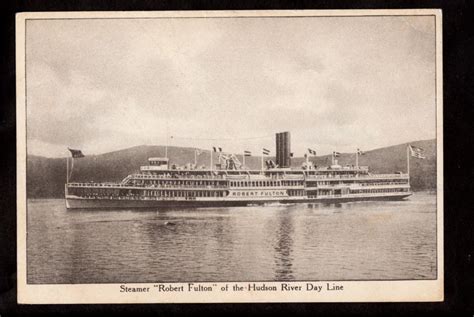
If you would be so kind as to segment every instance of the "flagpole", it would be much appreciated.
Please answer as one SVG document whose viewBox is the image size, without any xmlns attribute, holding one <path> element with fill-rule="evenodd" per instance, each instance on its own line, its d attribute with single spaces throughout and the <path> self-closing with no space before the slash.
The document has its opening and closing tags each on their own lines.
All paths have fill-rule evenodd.
<svg viewBox="0 0 474 317">
<path fill-rule="evenodd" d="M 243 157 L 243 164 L 241 165 L 245 166 L 245 152 L 244 150 Z"/>
<path fill-rule="evenodd" d="M 168 121 L 166 124 L 166 138 L 165 153 L 165 157 L 168 158 L 168 151 L 169 135 L 169 130 Z"/>
<path fill-rule="evenodd" d="M 356 169 L 358 169 L 359 165 L 358 157 L 359 155 L 359 149 L 357 149 L 356 154 Z"/>
<path fill-rule="evenodd" d="M 407 145 L 407 174 L 409 179 L 410 175 L 410 152 L 409 154 L 410 150 L 409 149 L 410 145 Z"/>
<path fill-rule="evenodd" d="M 71 178 L 73 170 L 74 164 L 74 156 L 72 156 L 71 161 L 71 170 L 69 176 L 69 178 Z"/>
<path fill-rule="evenodd" d="M 212 172 L 213 168 L 213 152 L 211 149 L 210 154 L 210 169 Z"/>
<path fill-rule="evenodd" d="M 66 180 L 66 184 L 70 183 L 69 182 L 69 156 L 66 157 L 67 165 L 67 171 Z"/>
</svg>

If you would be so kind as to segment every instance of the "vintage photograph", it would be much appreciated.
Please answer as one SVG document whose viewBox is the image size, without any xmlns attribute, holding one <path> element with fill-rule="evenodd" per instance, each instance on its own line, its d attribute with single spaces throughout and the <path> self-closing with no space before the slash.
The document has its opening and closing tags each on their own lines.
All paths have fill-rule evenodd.
<svg viewBox="0 0 474 317">
<path fill-rule="evenodd" d="M 340 11 L 135 12 L 33 13 L 17 15 L 18 133 L 19 299 L 28 302 L 94 302 L 94 295 L 79 290 L 106 288 L 99 302 L 115 302 L 320 301 L 435 300 L 443 299 L 442 234 L 442 121 L 441 12 L 433 10 Z M 383 285 L 378 292 L 370 289 L 372 285 Z"/>
</svg>

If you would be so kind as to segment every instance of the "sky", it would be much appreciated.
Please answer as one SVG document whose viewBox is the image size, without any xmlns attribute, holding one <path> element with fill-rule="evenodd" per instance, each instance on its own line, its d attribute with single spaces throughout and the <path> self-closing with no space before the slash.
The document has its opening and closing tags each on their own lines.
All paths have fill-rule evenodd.
<svg viewBox="0 0 474 317">
<path fill-rule="evenodd" d="M 368 150 L 418 140 L 435 138 L 435 33 L 433 16 L 392 17 L 343 17 L 164 19 L 27 20 L 26 31 L 27 136 L 28 153 L 50 157 L 66 156 L 68 147 L 81 149 L 86 154 L 98 154 L 140 145 L 190 146 L 208 149 L 218 145 L 228 152 L 240 153 L 246 149 L 257 155 L 264 146 L 274 153 L 276 132 L 290 131 L 292 150 L 296 156 L 302 156 L 307 148 L 315 149 L 320 156 L 334 151 L 353 152 L 358 148 Z"/>
</svg>

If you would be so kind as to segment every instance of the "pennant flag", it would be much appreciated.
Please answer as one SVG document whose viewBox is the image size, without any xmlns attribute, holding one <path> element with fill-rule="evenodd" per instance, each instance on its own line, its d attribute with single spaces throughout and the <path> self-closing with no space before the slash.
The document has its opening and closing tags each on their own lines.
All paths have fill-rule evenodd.
<svg viewBox="0 0 474 317">
<path fill-rule="evenodd" d="M 294 153 L 292 151 L 290 154 L 290 157 L 293 157 L 294 155 Z"/>
<path fill-rule="evenodd" d="M 251 156 L 251 152 L 249 151 L 244 151 L 244 156 Z"/>
<path fill-rule="evenodd" d="M 339 157 L 341 153 L 339 152 L 334 151 L 333 154 L 334 157 Z"/>
<path fill-rule="evenodd" d="M 217 152 L 217 148 L 215 147 L 213 147 L 213 151 L 216 152 Z"/>
<path fill-rule="evenodd" d="M 316 151 L 309 148 L 308 149 L 309 154 L 314 155 L 316 155 Z"/>
<path fill-rule="evenodd" d="M 72 149 L 68 148 L 69 151 L 71 152 L 72 158 L 82 158 L 86 156 L 82 153 L 82 151 L 80 150 Z"/>
<path fill-rule="evenodd" d="M 222 153 L 222 148 L 221 147 L 218 148 L 220 153 L 221 151 Z"/>
<path fill-rule="evenodd" d="M 269 155 L 270 151 L 270 150 L 263 148 L 262 147 L 262 151 L 263 155 Z"/>
<path fill-rule="evenodd" d="M 421 159 L 425 159 L 426 157 L 424 155 L 424 149 L 417 147 L 409 145 L 410 152 L 411 156 Z"/>
<path fill-rule="evenodd" d="M 365 155 L 365 152 L 364 152 L 359 149 L 357 149 L 357 154 L 360 155 Z"/>
<path fill-rule="evenodd" d="M 304 155 L 304 158 L 307 158 L 308 156 L 306 152 Z"/>
</svg>

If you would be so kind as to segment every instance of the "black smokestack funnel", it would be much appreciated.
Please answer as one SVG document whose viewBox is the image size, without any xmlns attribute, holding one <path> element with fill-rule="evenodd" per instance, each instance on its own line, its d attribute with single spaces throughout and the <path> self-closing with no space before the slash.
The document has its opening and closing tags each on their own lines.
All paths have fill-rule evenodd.
<svg viewBox="0 0 474 317">
<path fill-rule="evenodd" d="M 276 164 L 278 164 L 278 166 L 282 168 L 286 168 L 291 167 L 291 142 L 290 133 L 288 132 L 282 132 L 280 133 L 276 133 Z"/>
</svg>

